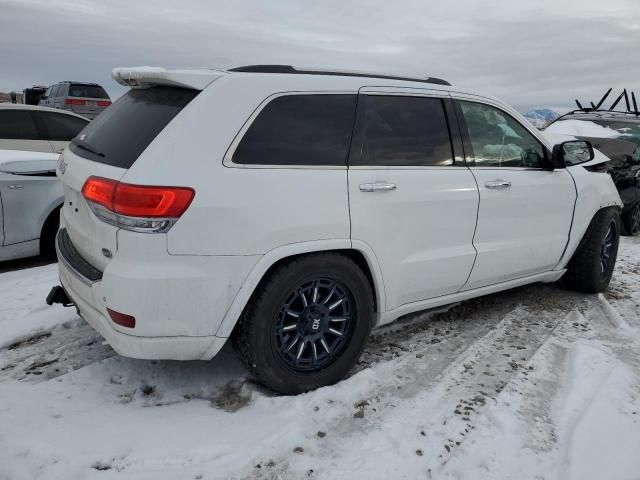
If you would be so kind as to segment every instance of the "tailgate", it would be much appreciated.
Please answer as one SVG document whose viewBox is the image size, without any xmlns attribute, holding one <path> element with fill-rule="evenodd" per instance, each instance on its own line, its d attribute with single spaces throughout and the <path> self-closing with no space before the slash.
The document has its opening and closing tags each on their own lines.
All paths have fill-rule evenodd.
<svg viewBox="0 0 640 480">
<path fill-rule="evenodd" d="M 187 104 L 197 95 L 199 91 L 182 88 L 160 86 L 128 91 L 101 115 L 83 129 L 81 133 L 72 140 L 69 146 L 64 152 L 58 165 L 57 174 L 64 186 L 65 202 L 61 212 L 61 227 L 66 228 L 72 244 L 79 254 L 94 267 L 102 271 L 117 251 L 117 232 L 120 228 L 97 217 L 81 193 L 82 189 L 89 176 L 101 177 L 118 182 L 158 135 Z M 150 169 L 154 161 L 150 160 Z"/>
<path fill-rule="evenodd" d="M 61 226 L 67 229 L 67 232 L 74 247 L 83 258 L 96 268 L 103 271 L 109 260 L 103 253 L 104 248 L 115 254 L 117 250 L 117 227 L 100 220 L 93 214 L 81 193 L 85 181 L 91 176 L 99 176 L 111 179 L 118 180 L 126 173 L 126 169 L 116 167 L 91 161 L 75 154 L 66 148 L 58 164 L 57 174 L 63 184 L 65 200 L 61 213 Z"/>
<path fill-rule="evenodd" d="M 96 116 L 111 104 L 111 101 L 107 99 L 89 98 L 72 98 L 71 101 L 76 102 L 71 106 L 74 113 L 81 115 L 91 115 Z"/>
</svg>

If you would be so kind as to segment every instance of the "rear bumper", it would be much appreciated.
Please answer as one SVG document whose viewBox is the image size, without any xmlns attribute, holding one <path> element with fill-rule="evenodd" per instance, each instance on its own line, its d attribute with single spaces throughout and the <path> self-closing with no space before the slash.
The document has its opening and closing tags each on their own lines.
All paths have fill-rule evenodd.
<svg viewBox="0 0 640 480">
<path fill-rule="evenodd" d="M 226 339 L 214 336 L 196 337 L 177 336 L 173 337 L 145 337 L 129 335 L 115 330 L 110 320 L 88 303 L 81 299 L 73 289 L 73 283 L 63 280 L 64 276 L 61 272 L 61 282 L 68 295 L 74 302 L 82 318 L 88 322 L 107 342 L 118 354 L 128 357 L 142 359 L 195 360 L 212 358 L 225 345 Z M 67 268 L 61 265 L 61 269 Z"/>
<path fill-rule="evenodd" d="M 147 261 L 139 254 L 131 258 L 118 254 L 107 266 L 104 272 L 91 272 L 83 263 L 87 263 L 74 248 L 64 231 L 64 220 L 56 240 L 60 282 L 84 319 L 103 336 L 116 352 L 127 357 L 146 359 L 165 359 L 184 360 L 209 359 L 216 355 L 227 339 L 214 335 L 228 307 L 220 298 L 228 299 L 229 305 L 233 298 L 223 287 L 221 292 L 219 286 L 223 284 L 228 287 L 232 282 L 230 278 L 223 278 L 231 266 L 222 269 L 222 263 L 218 263 L 218 269 L 206 269 L 211 261 L 197 257 L 154 258 Z M 107 312 L 107 307 L 136 317 L 136 328 L 129 329 L 114 323 Z M 210 306 L 212 301 L 220 307 L 217 311 Z M 146 252 L 155 250 L 144 244 Z M 223 258 L 220 262 L 229 262 Z"/>
</svg>

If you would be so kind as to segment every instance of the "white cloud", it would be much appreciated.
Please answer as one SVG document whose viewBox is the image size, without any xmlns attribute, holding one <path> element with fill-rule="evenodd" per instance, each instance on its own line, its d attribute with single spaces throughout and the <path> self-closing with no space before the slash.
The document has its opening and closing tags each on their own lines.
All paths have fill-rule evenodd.
<svg viewBox="0 0 640 480">
<path fill-rule="evenodd" d="M 444 77 L 461 87 L 476 89 L 502 98 L 518 107 L 568 105 L 576 96 L 590 100 L 610 86 L 633 87 L 640 74 L 640 65 L 634 61 L 640 27 L 640 3 L 636 0 L 549 0 L 522 1 L 500 0 L 475 1 L 361 0 L 326 0 L 322 2 L 238 0 L 233 2 L 199 0 L 140 2 L 117 0 L 0 0 L 0 90 L 21 89 L 34 83 L 48 83 L 68 79 L 98 81 L 115 95 L 123 91 L 108 77 L 112 67 L 125 65 L 200 66 L 259 63 L 286 63 L 307 66 L 373 70 L 394 73 Z"/>
</svg>

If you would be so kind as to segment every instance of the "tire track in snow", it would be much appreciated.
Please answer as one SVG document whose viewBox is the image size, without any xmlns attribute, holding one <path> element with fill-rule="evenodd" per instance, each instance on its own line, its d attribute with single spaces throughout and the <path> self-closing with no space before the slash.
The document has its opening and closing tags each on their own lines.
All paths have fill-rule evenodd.
<svg viewBox="0 0 640 480">
<path fill-rule="evenodd" d="M 360 401 L 351 411 L 353 415 L 336 417 L 326 424 L 318 424 L 317 428 L 339 439 L 337 443 L 323 445 L 315 438 L 307 438 L 307 446 L 322 467 L 313 469 L 319 478 L 332 478 L 333 472 L 340 472 L 340 476 L 359 473 L 348 469 L 359 463 L 353 448 L 348 448 L 349 444 L 369 445 L 369 435 L 375 435 L 378 442 L 387 443 L 390 450 L 405 445 L 407 449 L 389 459 L 389 475 L 394 472 L 393 462 L 407 462 L 407 454 L 412 462 L 423 462 L 425 472 L 443 465 L 474 427 L 475 421 L 511 380 L 519 374 L 526 382 L 528 361 L 551 336 L 558 325 L 567 322 L 574 323 L 580 314 L 557 308 L 552 297 L 548 307 L 532 298 L 501 317 L 496 317 L 493 308 L 475 313 L 493 320 L 487 323 L 470 321 L 466 329 L 454 334 L 450 332 L 442 337 L 438 343 L 430 343 L 429 336 L 421 333 L 399 344 L 394 352 L 395 359 L 383 361 L 371 368 L 379 382 L 367 391 L 360 394 Z M 300 460 L 301 456 L 284 455 L 276 464 L 278 475 L 302 475 L 309 462 Z M 542 285 L 516 292 L 516 298 L 542 292 L 566 297 L 566 293 Z M 588 309 L 593 297 L 576 296 L 573 303 L 581 309 Z M 249 478 L 274 478 L 270 472 L 260 470 L 251 474 Z M 399 411 L 419 412 L 420 421 L 400 415 Z M 268 460 L 256 458 L 255 464 Z"/>
<path fill-rule="evenodd" d="M 52 329 L 39 332 L 33 336 L 0 350 L 0 383 L 10 378 L 18 380 L 36 383 L 49 380 L 115 355 L 110 346 L 106 345 L 103 338 L 89 325 L 84 320 L 80 319 L 65 323 Z"/>
</svg>

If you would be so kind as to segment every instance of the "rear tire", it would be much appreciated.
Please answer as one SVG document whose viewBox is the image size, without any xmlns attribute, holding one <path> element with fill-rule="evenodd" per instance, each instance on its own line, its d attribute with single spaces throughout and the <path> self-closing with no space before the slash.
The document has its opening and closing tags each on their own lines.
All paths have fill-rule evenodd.
<svg viewBox="0 0 640 480">
<path fill-rule="evenodd" d="M 637 236 L 640 232 L 640 202 L 626 214 L 624 218 L 624 226 L 625 234 L 631 236 Z"/>
<path fill-rule="evenodd" d="M 616 209 L 609 208 L 598 211 L 592 220 L 582 240 L 568 266 L 564 279 L 566 283 L 570 288 L 587 293 L 599 293 L 606 290 L 612 277 L 618 250 L 621 227 L 620 215 Z"/>
<path fill-rule="evenodd" d="M 327 253 L 300 257 L 276 268 L 259 286 L 246 308 L 232 336 L 232 343 L 245 365 L 262 384 L 274 391 L 285 394 L 297 394 L 335 383 L 342 379 L 355 364 L 363 349 L 374 322 L 374 313 L 372 291 L 364 272 L 350 259 L 340 254 Z"/>
</svg>

